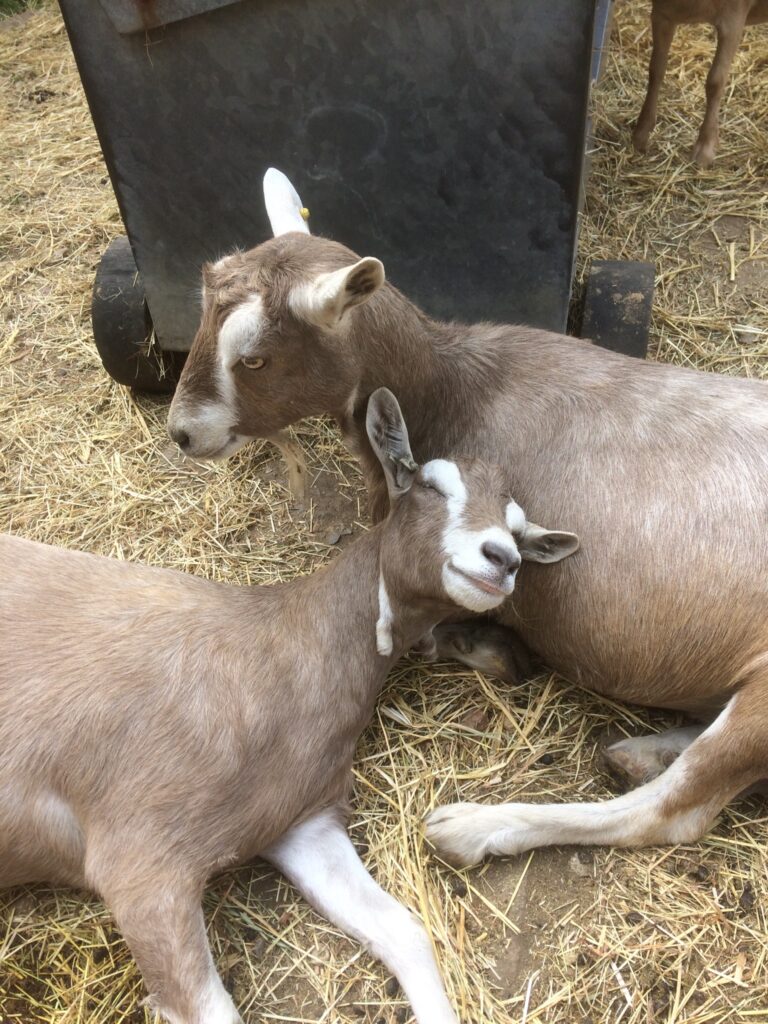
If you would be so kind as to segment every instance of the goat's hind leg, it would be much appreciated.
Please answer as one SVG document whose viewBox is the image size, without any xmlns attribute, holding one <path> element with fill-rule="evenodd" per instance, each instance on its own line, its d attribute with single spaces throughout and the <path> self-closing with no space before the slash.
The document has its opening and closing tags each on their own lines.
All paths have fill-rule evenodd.
<svg viewBox="0 0 768 1024">
<path fill-rule="evenodd" d="M 133 856 L 120 863 L 112 860 L 102 878 L 96 865 L 90 864 L 89 878 L 111 911 L 140 969 L 148 994 L 149 1004 L 170 1024 L 241 1024 L 241 1019 L 215 968 L 207 938 L 201 904 L 202 883 L 184 877 L 183 867 L 168 862 L 161 867 L 147 863 L 139 851 L 131 850 Z"/>
<path fill-rule="evenodd" d="M 456 1018 L 446 996 L 427 933 L 409 911 L 381 889 L 371 877 L 360 860 L 335 809 L 328 809 L 296 826 L 262 855 L 281 870 L 316 910 L 346 933 L 359 941 L 397 977 L 410 1003 L 419 1024 L 456 1024 Z"/>
<path fill-rule="evenodd" d="M 719 111 L 733 59 L 740 45 L 746 23 L 746 13 L 742 5 L 734 4 L 716 27 L 718 41 L 715 55 L 706 82 L 706 112 L 692 154 L 692 160 L 703 168 L 709 167 L 715 158 L 719 134 Z"/>
<path fill-rule="evenodd" d="M 0 778 L 0 888 L 34 882 L 44 882 L 81 887 L 85 886 L 83 867 L 86 845 L 84 833 L 74 811 L 65 800 L 43 786 L 35 790 L 28 784 L 15 778 L 7 779 Z"/>
<path fill-rule="evenodd" d="M 637 152 L 646 152 L 650 134 L 656 123 L 659 92 L 665 75 L 669 51 L 675 31 L 676 24 L 658 12 L 653 12 L 651 17 L 653 40 L 652 54 L 649 67 L 648 86 L 646 97 L 632 136 L 633 146 Z"/>
<path fill-rule="evenodd" d="M 705 833 L 722 807 L 756 782 L 768 776 L 768 672 L 754 679 L 734 696 L 717 719 L 692 742 L 662 775 L 633 791 L 606 802 L 573 804 L 503 804 L 499 805 L 455 804 L 436 809 L 427 819 L 427 836 L 443 858 L 454 864 L 474 864 L 488 854 L 516 854 L 542 846 L 568 844 L 591 844 L 627 847 L 691 842 Z"/>
</svg>

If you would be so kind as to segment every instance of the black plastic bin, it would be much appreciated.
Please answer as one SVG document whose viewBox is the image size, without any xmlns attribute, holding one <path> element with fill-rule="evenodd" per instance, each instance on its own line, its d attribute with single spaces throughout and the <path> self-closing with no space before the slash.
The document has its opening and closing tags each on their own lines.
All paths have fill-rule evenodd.
<svg viewBox="0 0 768 1024">
<path fill-rule="evenodd" d="M 582 183 L 592 69 L 605 32 L 610 0 L 246 0 L 59 0 L 135 260 L 119 242 L 100 267 L 94 294 L 94 333 L 106 367 L 122 383 L 162 387 L 163 353 L 188 351 L 197 325 L 199 265 L 236 247 L 252 247 L 270 234 L 260 192 L 263 173 L 271 164 L 288 173 L 311 212 L 311 229 L 385 261 L 389 279 L 434 316 L 524 322 L 564 331 L 568 312 Z M 154 328 L 155 362 L 144 358 L 143 343 Z"/>
</svg>

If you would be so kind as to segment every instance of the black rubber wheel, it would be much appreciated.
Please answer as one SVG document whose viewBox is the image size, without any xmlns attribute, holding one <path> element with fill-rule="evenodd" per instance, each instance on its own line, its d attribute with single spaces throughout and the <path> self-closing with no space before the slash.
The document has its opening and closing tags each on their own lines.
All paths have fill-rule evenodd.
<svg viewBox="0 0 768 1024">
<path fill-rule="evenodd" d="M 162 351 L 153 335 L 152 322 L 133 254 L 127 237 L 121 236 L 112 241 L 101 258 L 94 282 L 91 311 L 94 340 L 105 369 L 110 376 L 120 383 L 140 391 L 169 393 L 174 390 L 185 354 Z"/>
<path fill-rule="evenodd" d="M 580 336 L 614 351 L 644 359 L 647 353 L 654 287 L 654 267 L 651 263 L 635 261 L 596 261 L 592 264 L 586 287 Z"/>
</svg>

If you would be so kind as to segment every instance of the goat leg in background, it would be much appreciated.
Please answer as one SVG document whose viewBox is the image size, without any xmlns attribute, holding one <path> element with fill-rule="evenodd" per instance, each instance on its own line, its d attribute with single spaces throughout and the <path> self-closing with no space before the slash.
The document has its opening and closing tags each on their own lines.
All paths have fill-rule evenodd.
<svg viewBox="0 0 768 1024">
<path fill-rule="evenodd" d="M 669 51 L 677 25 L 667 17 L 654 9 L 651 16 L 653 43 L 649 72 L 648 89 L 644 103 L 632 136 L 632 140 L 635 150 L 642 153 L 646 151 L 650 135 L 656 123 L 659 92 L 665 75 Z"/>
<path fill-rule="evenodd" d="M 728 78 L 733 59 L 741 43 L 746 21 L 746 10 L 741 6 L 734 5 L 716 26 L 717 36 L 717 48 L 706 82 L 706 112 L 692 154 L 692 160 L 703 168 L 709 167 L 714 160 L 719 138 L 718 118 L 723 95 Z"/>
<path fill-rule="evenodd" d="M 327 809 L 296 826 L 261 855 L 284 873 L 312 906 L 324 917 L 361 943 L 395 975 L 411 1005 L 418 1024 L 456 1024 L 456 1016 L 446 997 L 429 938 L 424 928 L 408 910 L 381 889 L 362 864 L 340 819 L 340 808 Z"/>
<path fill-rule="evenodd" d="M 307 471 L 305 458 L 299 444 L 291 438 L 287 430 L 282 430 L 268 438 L 280 451 L 286 464 L 288 473 L 288 487 L 296 506 L 304 507 L 306 500 L 306 475 Z"/>
<path fill-rule="evenodd" d="M 768 775 L 768 708 L 765 697 L 768 686 L 768 667 L 758 668 L 711 725 L 688 745 L 673 764 L 656 779 L 622 796 L 607 801 L 570 804 L 455 804 L 435 809 L 426 820 L 427 837 L 446 861 L 460 866 L 475 864 L 488 854 L 517 854 L 542 846 L 572 844 L 629 847 L 693 842 L 707 831 L 717 814 L 729 801 Z"/>
</svg>

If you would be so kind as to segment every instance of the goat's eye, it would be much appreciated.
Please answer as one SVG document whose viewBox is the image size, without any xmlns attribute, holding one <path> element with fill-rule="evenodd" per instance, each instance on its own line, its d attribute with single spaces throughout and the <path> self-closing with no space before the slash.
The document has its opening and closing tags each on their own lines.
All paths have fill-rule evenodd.
<svg viewBox="0 0 768 1024">
<path fill-rule="evenodd" d="M 442 491 L 441 491 L 432 483 L 423 479 L 420 484 L 423 488 L 434 492 L 439 495 L 445 497 Z"/>
<path fill-rule="evenodd" d="M 258 369 L 264 366 L 265 362 L 265 359 L 260 357 L 251 357 L 243 356 L 241 360 L 242 365 L 248 369 Z"/>
</svg>

